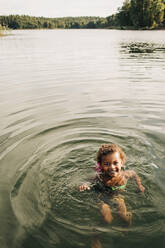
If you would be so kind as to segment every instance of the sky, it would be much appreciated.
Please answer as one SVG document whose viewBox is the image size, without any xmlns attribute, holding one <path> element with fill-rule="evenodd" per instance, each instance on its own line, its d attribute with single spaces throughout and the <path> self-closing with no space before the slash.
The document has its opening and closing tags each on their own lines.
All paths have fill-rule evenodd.
<svg viewBox="0 0 165 248">
<path fill-rule="evenodd" d="M 110 15 L 116 12 L 118 7 L 121 7 L 124 0 L 0 0 L 0 15 L 19 14 L 19 15 L 24 14 L 34 16 L 56 17 L 73 16 L 98 16 L 105 17 Z"/>
</svg>

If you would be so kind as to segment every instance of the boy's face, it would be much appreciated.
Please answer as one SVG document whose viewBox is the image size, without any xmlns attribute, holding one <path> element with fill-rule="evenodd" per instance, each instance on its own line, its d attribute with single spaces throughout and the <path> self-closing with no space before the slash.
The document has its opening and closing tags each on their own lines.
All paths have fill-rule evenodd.
<svg viewBox="0 0 165 248">
<path fill-rule="evenodd" d="M 118 152 L 114 152 L 114 153 L 109 154 L 102 157 L 102 159 L 101 166 L 104 171 L 108 176 L 113 177 L 118 176 L 120 174 L 122 165 L 123 165 L 122 161 L 120 157 L 120 154 Z"/>
</svg>

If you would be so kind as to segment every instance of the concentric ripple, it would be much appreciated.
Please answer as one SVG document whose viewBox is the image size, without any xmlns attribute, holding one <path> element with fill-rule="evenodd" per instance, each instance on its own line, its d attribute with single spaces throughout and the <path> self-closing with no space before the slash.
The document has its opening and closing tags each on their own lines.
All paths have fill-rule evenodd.
<svg viewBox="0 0 165 248">
<path fill-rule="evenodd" d="M 109 236 L 112 243 L 115 239 L 119 239 L 119 244 L 123 244 L 125 237 L 125 232 L 127 232 L 127 247 L 131 247 L 132 243 L 146 245 L 151 235 L 156 236 L 163 232 L 164 225 L 163 223 L 164 215 L 162 211 L 157 212 L 157 206 L 159 197 L 154 197 L 151 193 L 159 190 L 154 178 L 158 168 L 157 164 L 154 164 L 156 151 L 147 136 L 136 130 L 133 135 L 128 136 L 128 130 L 113 131 L 109 129 L 104 124 L 104 128 L 93 128 L 96 124 L 100 127 L 103 123 L 96 118 L 83 119 L 69 120 L 58 127 L 52 127 L 35 134 L 28 138 L 27 142 L 37 139 L 40 144 L 30 158 L 21 166 L 17 172 L 17 179 L 15 184 L 11 193 L 11 199 L 13 210 L 19 222 L 25 229 L 28 234 L 37 240 L 41 246 L 46 243 L 48 247 L 63 247 L 64 245 L 68 247 L 88 247 L 92 235 L 99 235 L 104 242 L 105 248 L 108 244 Z M 118 219 L 115 208 L 112 210 L 116 220 L 110 225 L 106 227 L 100 215 L 96 192 L 87 192 L 79 193 L 78 187 L 81 183 L 87 181 L 94 176 L 94 172 L 93 167 L 95 163 L 95 156 L 100 144 L 110 142 L 119 143 L 128 155 L 126 168 L 134 168 L 141 177 L 146 189 L 145 194 L 137 194 L 136 184 L 133 181 L 129 182 L 127 191 L 125 194 L 126 203 L 128 208 L 133 214 L 133 224 L 131 228 L 124 226 L 121 220 Z M 23 241 L 25 246 L 30 242 L 28 237 Z M 110 120 L 108 124 L 112 127 L 113 125 Z M 42 144 L 43 139 L 48 141 Z M 135 243 L 135 236 L 137 242 Z"/>
</svg>

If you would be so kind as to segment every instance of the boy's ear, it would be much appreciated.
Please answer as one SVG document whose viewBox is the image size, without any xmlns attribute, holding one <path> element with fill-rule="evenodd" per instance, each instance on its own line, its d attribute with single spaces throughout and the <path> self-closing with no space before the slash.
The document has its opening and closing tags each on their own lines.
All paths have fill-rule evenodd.
<svg viewBox="0 0 165 248">
<path fill-rule="evenodd" d="M 123 167 L 124 166 L 124 162 L 121 158 L 122 166 Z"/>
</svg>

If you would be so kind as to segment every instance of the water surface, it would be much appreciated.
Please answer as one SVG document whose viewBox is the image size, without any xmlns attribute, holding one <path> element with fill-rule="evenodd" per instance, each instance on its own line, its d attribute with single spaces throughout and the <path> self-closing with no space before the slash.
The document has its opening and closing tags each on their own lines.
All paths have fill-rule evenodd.
<svg viewBox="0 0 165 248">
<path fill-rule="evenodd" d="M 0 37 L 0 158 L 0 246 L 4 248 L 49 248 L 54 247 L 61 248 L 90 247 L 90 240 L 93 235 L 98 234 L 104 247 L 121 248 L 142 248 L 155 247 L 164 248 L 165 242 L 165 188 L 164 184 L 165 176 L 164 164 L 165 160 L 164 150 L 165 140 L 164 122 L 165 118 L 165 40 L 164 31 L 126 31 L 104 30 L 30 30 L 25 31 L 12 31 L 10 36 Z M 99 213 L 99 208 L 96 203 L 97 195 L 93 192 L 78 193 L 77 186 L 93 175 L 96 153 L 100 145 L 107 142 L 117 143 L 123 148 L 127 155 L 126 169 L 134 168 L 141 178 L 146 190 L 145 194 L 137 194 L 136 186 L 133 181 L 129 182 L 125 196 L 127 208 L 133 213 L 133 225 L 128 228 L 118 219 L 114 210 L 115 221 L 109 225 L 105 225 Z"/>
</svg>

